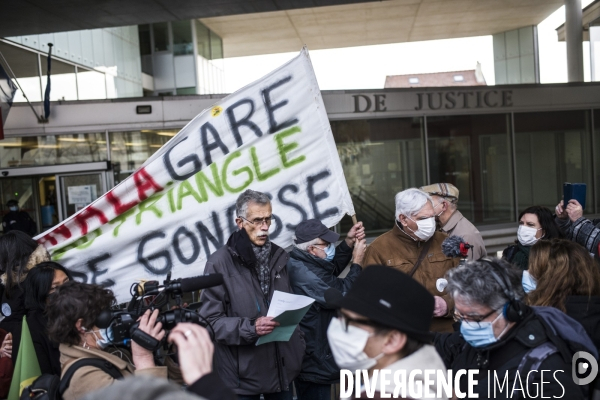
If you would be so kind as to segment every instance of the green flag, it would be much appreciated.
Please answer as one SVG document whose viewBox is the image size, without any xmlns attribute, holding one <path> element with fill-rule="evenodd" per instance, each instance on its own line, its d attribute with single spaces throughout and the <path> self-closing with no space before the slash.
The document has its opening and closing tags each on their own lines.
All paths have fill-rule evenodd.
<svg viewBox="0 0 600 400">
<path fill-rule="evenodd" d="M 24 388 L 30 385 L 35 379 L 41 375 L 41 371 L 29 329 L 26 320 L 25 315 L 23 318 L 21 338 L 16 362 L 9 393 L 7 400 L 18 400 Z"/>
</svg>

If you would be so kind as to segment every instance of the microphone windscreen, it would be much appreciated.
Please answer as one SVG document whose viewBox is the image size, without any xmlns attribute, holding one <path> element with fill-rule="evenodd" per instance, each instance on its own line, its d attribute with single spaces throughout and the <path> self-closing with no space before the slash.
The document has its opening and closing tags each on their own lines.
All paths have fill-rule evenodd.
<svg viewBox="0 0 600 400">
<path fill-rule="evenodd" d="M 460 248 L 461 243 L 466 243 L 462 237 L 453 235 L 448 237 L 443 241 L 441 246 L 443 254 L 449 257 L 462 257 L 461 252 L 461 246 Z"/>
<path fill-rule="evenodd" d="M 184 292 L 189 292 L 196 291 L 207 288 L 220 285 L 224 282 L 222 274 L 216 273 L 211 274 L 181 279 L 180 283 L 181 291 Z"/>
<path fill-rule="evenodd" d="M 108 328 L 113 318 L 113 314 L 110 309 L 103 309 L 96 319 L 95 323 L 95 326 L 101 329 L 105 329 Z"/>
</svg>

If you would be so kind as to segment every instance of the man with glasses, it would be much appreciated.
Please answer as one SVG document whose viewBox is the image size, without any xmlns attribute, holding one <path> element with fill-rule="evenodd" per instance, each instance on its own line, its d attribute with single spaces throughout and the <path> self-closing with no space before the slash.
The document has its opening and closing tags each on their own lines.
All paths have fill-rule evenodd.
<svg viewBox="0 0 600 400">
<path fill-rule="evenodd" d="M 435 214 L 431 197 L 424 192 L 416 188 L 410 188 L 398 193 L 395 198 L 395 216 L 393 228 L 380 236 L 371 243 L 366 250 L 364 265 L 377 264 L 385 265 L 406 273 L 428 289 L 435 299 L 435 305 L 431 330 L 438 332 L 452 332 L 452 316 L 453 304 L 451 299 L 444 290 L 446 282 L 444 277 L 447 271 L 456 266 L 461 260 L 448 257 L 443 254 L 441 245 L 447 235 L 436 230 Z"/>
<path fill-rule="evenodd" d="M 369 386 L 375 388 L 374 399 L 389 397 L 396 385 L 393 378 L 396 371 L 404 371 L 404 377 L 414 376 L 414 387 L 422 387 L 422 398 L 448 399 L 444 395 L 437 397 L 437 380 L 427 380 L 425 370 L 439 370 L 446 377 L 446 369 L 440 357 L 431 343 L 433 335 L 429 331 L 434 305 L 433 296 L 421 285 L 402 272 L 380 265 L 368 266 L 357 278 L 352 287 L 345 296 L 334 288 L 329 289 L 326 293 L 327 304 L 339 310 L 338 318 L 332 318 L 327 334 L 330 346 L 337 365 L 342 369 L 349 370 L 354 374 L 356 370 L 368 370 L 369 378 L 373 380 Z M 374 380 L 374 370 L 380 370 L 378 376 L 382 375 L 382 369 L 389 371 L 387 384 L 384 388 L 382 379 Z M 354 398 L 368 398 L 364 384 L 362 393 L 353 393 Z"/>
<path fill-rule="evenodd" d="M 292 293 L 286 267 L 289 257 L 285 250 L 269 241 L 269 230 L 272 220 L 271 202 L 266 194 L 248 189 L 239 196 L 236 203 L 236 223 L 239 229 L 230 236 L 226 244 L 208 258 L 204 273 L 221 273 L 224 279 L 223 285 L 206 289 L 202 291 L 200 314 L 211 323 L 215 333 L 215 365 L 219 376 L 238 395 L 238 399 L 259 400 L 262 393 L 265 400 L 292 400 L 292 383 L 300 370 L 305 347 L 301 332 L 298 327 L 288 342 L 272 342 L 255 346 L 259 337 L 271 333 L 278 323 L 266 316 L 274 291 Z"/>
<path fill-rule="evenodd" d="M 362 270 L 361 266 L 366 246 L 364 228 L 362 222 L 355 224 L 348 232 L 345 239 L 336 247 L 336 242 L 340 239 L 340 235 L 332 231 L 316 218 L 301 222 L 295 229 L 294 248 L 291 252 L 287 267 L 294 293 L 310 297 L 316 300 L 300 323 L 306 342 L 306 351 L 300 375 L 295 381 L 296 393 L 299 400 L 331 400 L 331 385 L 339 382 L 339 369 L 332 357 L 330 348 L 327 344 L 327 329 L 336 312 L 328 307 L 324 299 L 325 291 L 331 287 L 346 293 Z M 347 274 L 344 278 L 338 278 L 340 274 L 352 261 Z"/>
<path fill-rule="evenodd" d="M 584 343 L 585 339 L 580 340 L 574 325 L 566 342 L 561 334 L 560 321 L 565 321 L 569 325 L 579 324 L 557 310 L 553 310 L 554 318 L 553 326 L 549 328 L 547 319 L 541 317 L 537 311 L 521 302 L 525 295 L 522 287 L 521 273 L 502 260 L 484 258 L 458 267 L 449 272 L 447 291 L 453 297 L 455 306 L 454 318 L 460 322 L 460 331 L 452 334 L 436 334 L 435 345 L 447 368 L 455 371 L 463 369 L 479 369 L 474 392 L 481 398 L 553 398 L 584 399 L 584 388 L 575 384 L 571 376 L 571 358 L 576 351 L 583 350 L 577 342 Z M 460 380 L 460 392 L 467 392 L 467 377 Z"/>
<path fill-rule="evenodd" d="M 430 195 L 434 203 L 434 211 L 437 221 L 443 232 L 450 236 L 460 236 L 473 247 L 469 251 L 467 259 L 471 260 L 477 260 L 487 255 L 484 243 L 481 234 L 475 226 L 466 218 L 462 214 L 457 208 L 459 196 L 459 190 L 454 185 L 447 183 L 438 183 L 421 187 L 420 189 Z"/>
</svg>

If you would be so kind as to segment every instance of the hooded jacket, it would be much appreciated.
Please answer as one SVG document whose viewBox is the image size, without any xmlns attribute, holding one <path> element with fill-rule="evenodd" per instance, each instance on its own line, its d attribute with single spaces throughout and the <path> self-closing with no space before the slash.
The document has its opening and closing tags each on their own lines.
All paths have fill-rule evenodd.
<svg viewBox="0 0 600 400">
<path fill-rule="evenodd" d="M 363 270 L 359 264 L 352 264 L 348 273 L 345 278 L 338 278 L 338 276 L 345 268 L 352 256 L 352 249 L 343 240 L 337 247 L 333 262 L 319 258 L 299 249 L 295 249 L 291 252 L 287 267 L 293 292 L 297 294 L 312 297 L 315 301 L 299 324 L 305 336 L 306 350 L 301 372 L 299 376 L 300 380 L 322 384 L 333 384 L 339 381 L 339 368 L 335 362 L 327 338 L 327 331 L 330 321 L 336 314 L 336 310 L 327 306 L 324 297 L 324 292 L 331 287 L 335 288 L 345 294 L 350 288 L 356 278 Z"/>
<path fill-rule="evenodd" d="M 430 398 L 434 398 L 440 400 L 449 400 L 442 390 L 442 396 L 437 397 L 437 380 L 435 376 L 430 376 L 428 380 L 430 384 L 426 385 L 424 371 L 429 370 L 442 371 L 445 378 L 447 376 L 446 367 L 433 345 L 425 345 L 408 356 L 401 359 L 386 367 L 378 372 L 380 375 L 382 370 L 387 370 L 391 372 L 385 378 L 389 380 L 389 384 L 383 389 L 379 376 L 376 382 L 371 382 L 370 386 L 367 391 L 367 385 L 363 384 L 360 398 L 367 398 L 378 399 L 392 397 L 396 386 L 394 382 L 394 375 L 396 371 L 404 371 L 407 381 L 412 371 L 419 370 L 422 372 L 415 374 L 413 380 L 415 390 L 419 390 L 418 387 L 422 388 L 423 397 L 409 397 L 410 393 L 408 387 L 404 397 L 400 391 L 397 398 L 411 399 Z M 425 390 L 426 386 L 428 389 L 427 393 Z"/>
<path fill-rule="evenodd" d="M 567 341 L 556 335 L 555 328 L 551 327 L 529 307 L 524 306 L 524 317 L 511 328 L 499 341 L 484 347 L 473 347 L 465 341 L 460 332 L 449 334 L 436 334 L 434 343 L 447 368 L 456 371 L 460 369 L 476 369 L 480 371 L 475 378 L 477 382 L 473 391 L 481 398 L 516 399 L 541 398 L 541 391 L 543 386 L 543 396 L 547 398 L 567 398 L 571 400 L 583 400 L 587 398 L 588 390 L 586 386 L 577 386 L 571 376 L 571 359 L 574 353 L 581 350 L 589 350 L 571 340 Z M 520 371 L 521 362 L 529 351 L 548 342 L 554 344 L 558 351 L 547 356 L 533 373 L 526 367 Z M 468 390 L 467 379 L 464 375 L 460 382 L 460 391 L 466 393 Z"/>
<path fill-rule="evenodd" d="M 422 285 L 434 296 L 442 297 L 447 302 L 447 313 L 442 317 L 432 318 L 431 330 L 438 332 L 452 332 L 454 302 L 449 295 L 444 292 L 438 284 L 440 280 L 445 281 L 445 276 L 448 271 L 458 265 L 460 259 L 447 257 L 443 254 L 441 245 L 447 235 L 437 230 L 430 240 L 431 244 L 425 257 L 412 277 Z M 367 248 L 364 259 L 364 265 L 378 264 L 389 266 L 407 274 L 411 271 L 419 256 L 425 242 L 416 241 L 400 229 L 397 222 L 392 229 L 375 239 Z"/>
<path fill-rule="evenodd" d="M 289 256 L 282 248 L 272 243 L 269 265 L 270 273 L 270 284 L 268 297 L 263 295 L 255 268 L 256 260 L 248 234 L 243 229 L 233 233 L 225 245 L 210 256 L 206 264 L 205 273 L 219 273 L 223 275 L 224 284 L 206 289 L 202 291 L 200 314 L 210 322 L 215 332 L 215 368 L 222 380 L 239 395 L 250 395 L 279 392 L 290 389 L 293 380 L 299 373 L 305 348 L 305 344 L 300 329 L 296 329 L 288 342 L 272 342 L 256 346 L 257 337 L 255 326 L 256 319 L 267 315 L 269 304 L 275 290 L 292 293 L 286 266 Z"/>
</svg>

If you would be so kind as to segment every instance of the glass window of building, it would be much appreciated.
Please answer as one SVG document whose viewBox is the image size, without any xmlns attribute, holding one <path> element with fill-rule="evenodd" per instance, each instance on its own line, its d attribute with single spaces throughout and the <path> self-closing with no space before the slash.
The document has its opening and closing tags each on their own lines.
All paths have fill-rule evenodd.
<svg viewBox="0 0 600 400">
<path fill-rule="evenodd" d="M 383 232 L 392 228 L 395 214 L 394 197 L 398 192 L 408 188 L 422 186 L 425 182 L 425 168 L 423 144 L 423 118 L 396 118 L 394 119 L 382 119 L 331 121 L 331 125 L 340 158 L 358 219 L 363 221 L 366 229 L 371 233 Z M 346 232 L 352 223 L 349 217 L 342 221 L 341 231 Z"/>
<path fill-rule="evenodd" d="M 35 222 L 37 227 L 39 227 L 39 217 L 38 210 L 36 206 L 35 180 L 30 177 L 19 177 L 17 178 L 6 178 L 0 179 L 0 219 L 3 219 L 5 215 L 9 212 L 7 205 L 6 205 L 9 200 L 15 200 L 18 202 L 20 209 L 28 213 L 29 215 Z M 2 225 L 0 223 L 0 229 L 2 229 Z"/>
<path fill-rule="evenodd" d="M 4 56 L 10 66 L 25 94 L 30 101 L 42 101 L 41 86 L 38 64 L 38 54 L 28 51 L 0 42 L 0 51 Z M 22 102 L 26 101 L 21 90 L 19 88 L 15 95 L 14 102 Z M 4 67 L 10 75 L 10 71 L 4 66 Z"/>
<path fill-rule="evenodd" d="M 105 74 L 94 70 L 77 67 L 77 80 L 78 100 L 103 99 L 107 98 L 106 93 L 106 83 Z"/>
<path fill-rule="evenodd" d="M 144 56 L 145 55 L 150 55 L 152 52 L 151 38 L 150 31 L 150 25 L 148 24 L 138 25 L 139 46 L 140 48 L 140 55 Z"/>
<path fill-rule="evenodd" d="M 107 160 L 107 147 L 104 133 L 87 133 L 53 136 L 34 136 L 28 137 L 6 138 L 0 142 L 0 168 L 26 167 L 103 161 Z"/>
<path fill-rule="evenodd" d="M 210 31 L 210 39 L 211 55 L 211 59 L 213 60 L 218 59 L 222 59 L 223 57 L 223 45 L 222 40 L 217 34 L 212 31 Z"/>
<path fill-rule="evenodd" d="M 76 70 L 74 65 L 62 62 L 52 57 L 51 66 L 51 82 L 50 101 L 69 100 L 77 100 L 78 96 Z M 42 65 L 42 74 L 43 92 L 45 93 L 47 82 L 47 73 L 48 67 L 47 60 L 47 56 L 40 56 Z"/>
<path fill-rule="evenodd" d="M 173 32 L 173 47 L 174 55 L 182 55 L 193 54 L 193 45 L 191 27 L 191 23 L 188 19 L 188 21 L 176 21 L 171 23 Z"/>
<path fill-rule="evenodd" d="M 168 22 L 164 22 L 160 23 L 156 23 L 152 24 L 153 29 L 154 43 L 154 52 L 166 51 L 170 51 L 170 46 L 168 26 Z"/>
<path fill-rule="evenodd" d="M 562 198 L 563 182 L 580 183 L 588 183 L 587 204 L 592 204 L 591 157 L 591 135 L 589 111 L 575 111 L 522 113 L 514 114 L 517 190 L 519 211 L 533 205 L 547 206 L 551 211 Z"/>
<path fill-rule="evenodd" d="M 178 130 L 143 130 L 139 131 L 119 132 L 113 132 L 109 134 L 111 143 L 111 161 L 113 166 L 115 185 L 130 175 L 137 169 L 153 154 L 169 140 L 177 134 Z"/>
<path fill-rule="evenodd" d="M 210 59 L 210 32 L 208 28 L 198 20 L 194 20 L 198 54 L 208 60 Z"/>
<path fill-rule="evenodd" d="M 431 183 L 451 183 L 460 190 L 458 208 L 463 215 L 474 223 L 500 223 L 514 220 L 514 197 L 512 193 L 512 178 L 511 169 L 509 115 L 505 114 L 477 115 L 434 117 L 427 118 L 428 146 Z"/>
</svg>

